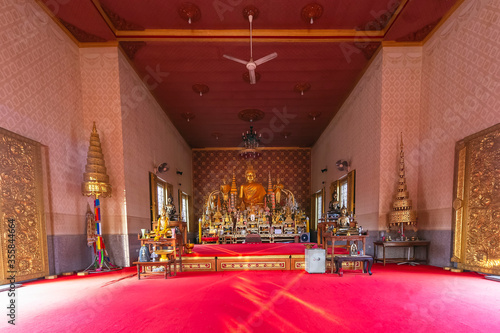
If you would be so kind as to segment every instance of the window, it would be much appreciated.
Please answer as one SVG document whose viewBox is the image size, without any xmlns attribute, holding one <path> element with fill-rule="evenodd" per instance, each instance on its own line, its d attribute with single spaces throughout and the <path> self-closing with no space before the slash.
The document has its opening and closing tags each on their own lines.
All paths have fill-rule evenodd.
<svg viewBox="0 0 500 333">
<path fill-rule="evenodd" d="M 156 190 L 157 196 L 157 208 L 156 212 L 158 216 L 159 215 L 161 214 L 161 209 L 166 206 L 166 198 L 168 198 L 168 194 L 166 188 L 163 183 L 158 183 L 157 186 L 157 192 Z"/>
<path fill-rule="evenodd" d="M 316 215 L 318 220 L 321 220 L 323 215 L 322 213 L 323 199 L 321 194 L 318 194 L 316 198 L 316 203 L 317 201 L 316 208 Z"/>
<path fill-rule="evenodd" d="M 355 170 L 352 170 L 346 175 L 335 181 L 331 183 L 330 190 L 332 197 L 334 192 L 338 193 L 338 199 L 340 207 L 345 206 L 349 214 L 351 213 L 355 214 Z"/>
<path fill-rule="evenodd" d="M 348 193 L 347 178 L 344 178 L 344 179 L 340 181 L 340 196 L 339 200 L 341 208 L 345 206 L 347 208 L 348 197 Z"/>
<path fill-rule="evenodd" d="M 316 230 L 317 230 L 317 226 L 319 221 L 323 218 L 324 214 L 324 200 L 325 202 L 324 196 L 325 190 L 323 189 L 312 195 L 313 203 L 313 225 L 312 227 Z"/>
<path fill-rule="evenodd" d="M 152 173 L 150 173 L 150 188 L 151 220 L 153 224 L 156 222 L 161 212 L 161 209 L 166 206 L 169 197 L 173 199 L 172 195 L 173 193 L 173 186 Z"/>
<path fill-rule="evenodd" d="M 187 222 L 187 230 L 189 233 L 190 229 L 190 225 L 189 206 L 190 199 L 189 195 L 179 190 L 180 213 L 180 220 Z"/>
</svg>

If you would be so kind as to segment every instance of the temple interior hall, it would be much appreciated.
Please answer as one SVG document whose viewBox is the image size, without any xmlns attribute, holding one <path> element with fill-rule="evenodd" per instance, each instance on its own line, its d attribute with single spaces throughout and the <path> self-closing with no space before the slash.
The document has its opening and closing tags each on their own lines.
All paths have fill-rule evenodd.
<svg viewBox="0 0 500 333">
<path fill-rule="evenodd" d="M 490 0 L 300 0 L 278 1 L 246 0 L 183 1 L 57 0 L 0 0 L 0 290 L 0 331 L 41 332 L 94 331 L 249 332 L 377 331 L 416 332 L 430 331 L 491 332 L 500 330 L 500 48 L 500 3 Z"/>
</svg>

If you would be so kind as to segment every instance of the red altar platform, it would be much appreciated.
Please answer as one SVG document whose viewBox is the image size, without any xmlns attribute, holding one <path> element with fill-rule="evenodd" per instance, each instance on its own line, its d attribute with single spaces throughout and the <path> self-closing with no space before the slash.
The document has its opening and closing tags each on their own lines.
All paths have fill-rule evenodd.
<svg viewBox="0 0 500 333">
<path fill-rule="evenodd" d="M 305 244 L 317 245 L 312 243 L 263 243 L 255 244 L 251 244 L 213 244 L 195 245 L 191 254 L 184 254 L 182 258 L 183 271 L 227 271 L 250 270 L 305 270 Z M 347 250 L 342 247 L 335 247 L 335 254 L 347 254 Z M 329 249 L 328 257 L 331 255 L 331 249 Z M 327 266 L 331 263 L 327 262 Z"/>
</svg>

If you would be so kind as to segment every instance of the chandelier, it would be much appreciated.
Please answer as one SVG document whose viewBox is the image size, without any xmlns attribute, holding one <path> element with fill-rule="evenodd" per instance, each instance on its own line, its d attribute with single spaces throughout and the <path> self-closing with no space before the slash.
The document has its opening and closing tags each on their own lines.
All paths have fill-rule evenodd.
<svg viewBox="0 0 500 333">
<path fill-rule="evenodd" d="M 250 126 L 250 130 L 245 133 L 242 133 L 242 137 L 244 148 L 239 152 L 240 157 L 247 159 L 252 159 L 257 158 L 261 156 L 261 154 L 258 150 L 261 135 L 258 135 L 256 131 L 253 130 L 253 126 Z"/>
</svg>

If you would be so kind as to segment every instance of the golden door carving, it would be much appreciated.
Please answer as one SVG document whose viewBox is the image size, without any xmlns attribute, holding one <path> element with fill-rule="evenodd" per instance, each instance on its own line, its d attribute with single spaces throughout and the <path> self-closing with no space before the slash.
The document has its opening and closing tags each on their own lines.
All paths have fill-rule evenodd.
<svg viewBox="0 0 500 333">
<path fill-rule="evenodd" d="M 9 219 L 15 219 L 15 271 L 16 281 L 22 281 L 49 275 L 45 222 L 43 211 L 41 145 L 37 142 L 27 139 L 4 129 L 0 128 L 0 191 L 1 195 L 0 208 L 0 246 L 2 255 L 0 274 L 0 284 L 8 284 L 11 270 L 8 264 Z"/>
<path fill-rule="evenodd" d="M 452 261 L 456 262 L 459 268 L 491 274 L 500 274 L 500 123 L 485 130 L 470 136 L 458 142 L 456 146 L 454 195 L 453 208 L 453 232 L 454 230 Z"/>
</svg>

